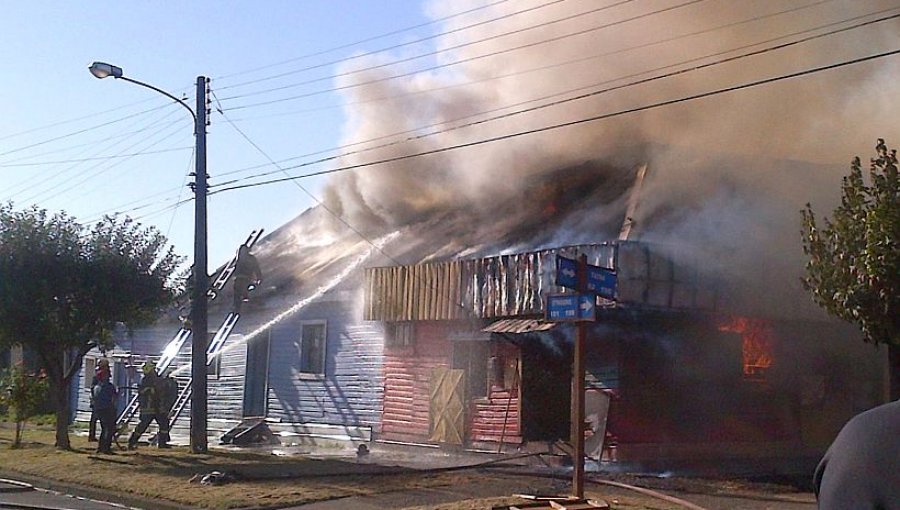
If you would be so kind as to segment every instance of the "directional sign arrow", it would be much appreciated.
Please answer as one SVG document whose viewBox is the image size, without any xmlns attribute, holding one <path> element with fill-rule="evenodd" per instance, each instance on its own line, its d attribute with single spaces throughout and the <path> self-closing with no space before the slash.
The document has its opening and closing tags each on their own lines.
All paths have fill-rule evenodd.
<svg viewBox="0 0 900 510">
<path fill-rule="evenodd" d="M 591 321 L 595 320 L 595 296 L 590 294 L 584 294 L 567 293 L 563 294 L 551 294 L 546 296 L 545 309 L 545 320 L 553 322 L 564 321 Z"/>
<path fill-rule="evenodd" d="M 576 289 L 578 285 L 577 273 L 578 261 L 561 256 L 557 256 L 556 261 L 557 265 L 556 278 L 556 284 L 560 286 L 572 289 Z"/>
<path fill-rule="evenodd" d="M 595 299 L 594 295 L 588 294 L 579 295 L 579 320 L 591 321 L 595 320 Z"/>
</svg>

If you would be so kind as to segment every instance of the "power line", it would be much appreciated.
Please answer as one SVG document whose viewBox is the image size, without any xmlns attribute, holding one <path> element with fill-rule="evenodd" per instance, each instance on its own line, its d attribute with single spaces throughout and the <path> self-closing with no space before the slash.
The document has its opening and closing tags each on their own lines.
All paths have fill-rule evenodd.
<svg viewBox="0 0 900 510">
<path fill-rule="evenodd" d="M 48 196 L 42 195 L 45 193 L 61 187 L 72 182 L 75 179 L 83 175 L 84 172 L 63 180 L 53 186 L 43 189 L 41 192 L 21 201 L 28 202 L 43 196 L 43 200 L 48 200 L 57 196 L 67 191 L 71 187 L 85 182 L 113 168 L 126 161 L 131 158 L 127 158 L 116 161 L 112 164 L 100 169 L 99 171 L 92 173 L 73 183 L 68 187 Z M 180 133 L 180 127 L 174 130 L 163 138 L 152 143 L 144 149 L 146 150 Z M 148 135 L 147 139 L 157 136 L 170 126 L 165 126 Z M 145 140 L 140 140 L 122 150 L 123 152 L 132 149 Z M 101 161 L 86 169 L 86 171 L 97 169 L 103 162 Z"/>
<path fill-rule="evenodd" d="M 283 65 L 302 60 L 353 47 L 358 45 L 415 30 L 431 25 L 444 22 L 454 18 L 498 5 L 506 2 L 509 0 L 499 0 L 494 2 L 456 13 L 424 23 L 396 30 L 342 45 L 296 57 L 282 61 L 214 78 L 214 80 L 220 80 L 229 78 L 235 76 L 247 74 L 266 69 Z M 220 90 L 238 87 L 247 84 L 274 78 L 280 76 L 276 76 L 248 82 L 241 83 L 225 87 L 220 87 Z"/>
<path fill-rule="evenodd" d="M 603 94 L 613 91 L 635 86 L 686 73 L 785 48 L 834 34 L 859 28 L 876 23 L 898 18 L 900 14 L 894 14 L 793 41 L 702 64 L 647 78 L 543 104 L 533 107 L 462 124 L 433 132 L 419 135 L 369 148 L 347 152 L 298 165 L 291 168 L 321 163 L 354 154 L 395 145 L 405 142 L 505 118 Z M 512 107 L 547 99 L 608 83 L 665 69 L 679 66 L 687 63 L 705 60 L 709 58 L 800 34 L 823 29 L 822 26 L 755 43 L 665 66 L 651 70 L 620 77 L 587 87 L 583 87 L 499 108 L 493 111 L 508 109 Z M 270 171 L 230 181 L 222 185 L 270 175 L 276 172 Z M 420 127 L 415 129 L 378 138 L 387 138 L 402 134 L 420 131 L 424 128 Z M 429 127 L 457 122 L 460 118 L 443 123 L 433 124 Z M 344 147 L 369 143 L 370 140 L 348 145 Z M 846 22 L 853 19 L 825 25 L 825 27 Z M 477 117 L 485 112 L 462 118 Z M 886 11 L 897 11 L 896 7 Z M 227 175 L 234 172 L 230 172 L 222 175 Z"/>
<path fill-rule="evenodd" d="M 90 118 L 103 115 L 151 101 L 158 101 L 157 97 L 152 97 L 146 99 L 123 105 L 102 111 L 80 116 L 25 130 L 0 136 L 0 140 L 4 140 L 47 129 L 77 122 Z M 182 92 L 190 89 L 181 89 Z"/>
<path fill-rule="evenodd" d="M 462 59 L 417 70 L 381 78 L 369 80 L 351 85 L 339 86 L 281 98 L 253 103 L 248 103 L 227 108 L 226 111 L 238 110 L 290 101 L 338 91 L 350 89 L 411 76 L 424 72 L 453 66 L 528 48 L 586 34 L 614 26 L 626 23 L 701 2 L 705 0 L 689 0 L 689 1 L 673 6 L 613 22 L 559 36 L 500 50 L 477 56 Z M 234 96 L 229 99 L 238 98 Z"/>
<path fill-rule="evenodd" d="M 124 158 L 126 159 L 121 159 L 105 167 L 75 183 L 77 185 L 83 184 L 90 180 L 103 174 L 133 158 Z M 156 146 L 170 139 L 183 133 L 183 129 L 176 129 L 163 137 L 163 138 L 151 143 L 146 147 L 149 148 Z M 92 188 L 86 189 L 82 189 L 81 192 L 86 194 L 91 192 L 102 186 L 107 185 L 117 178 L 121 178 L 124 174 L 120 173 L 113 177 L 107 178 Z M 57 196 L 63 193 L 62 191 L 53 196 Z"/>
<path fill-rule="evenodd" d="M 510 32 L 470 42 L 449 48 L 444 48 L 430 52 L 383 64 L 306 81 L 223 98 L 220 100 L 224 101 L 286 89 L 323 81 L 329 81 L 339 77 L 385 67 L 442 53 L 467 46 L 500 38 L 509 35 L 543 27 L 578 17 L 597 12 L 629 2 L 634 0 L 623 0 L 614 4 L 557 20 L 553 20 Z M 299 73 L 349 62 L 380 53 L 423 42 L 505 19 L 560 3 L 566 0 L 553 0 L 546 3 L 509 14 L 476 23 L 419 39 L 381 49 L 369 51 L 349 57 L 322 63 L 258 80 L 241 83 L 219 89 L 223 90 L 256 83 Z"/>
<path fill-rule="evenodd" d="M 637 47 L 642 47 L 650 45 L 657 44 L 670 41 L 674 39 L 695 35 L 703 32 L 707 32 L 734 25 L 764 18 L 789 12 L 794 11 L 827 2 L 832 0 L 821 0 L 821 1 L 790 9 L 777 13 L 754 17 L 747 20 L 744 20 L 724 25 L 687 34 L 651 43 L 644 44 Z M 890 10 L 897 10 L 895 9 L 887 9 L 887 10 L 856 17 L 845 20 L 840 21 L 799 32 L 795 32 L 794 34 L 790 34 L 773 39 L 772 40 L 782 39 L 791 35 L 795 35 L 798 33 L 802 33 L 820 29 L 824 27 L 831 26 L 836 24 L 843 23 L 856 19 L 876 14 Z M 269 172 L 264 174 L 260 174 L 243 179 L 232 181 L 227 182 L 217 186 L 222 186 L 233 183 L 252 178 L 268 175 L 275 172 Z M 317 161 L 294 166 L 289 168 L 296 168 L 329 160 L 337 158 L 326 158 L 322 160 Z M 368 140 L 368 141 L 359 142 L 334 149 L 330 150 L 337 150 L 351 146 L 358 145 L 365 143 L 368 143 L 374 140 Z M 336 157 L 341 157 L 360 152 L 364 151 L 353 151 L 355 152 L 345 153 Z M 769 41 L 761 41 L 744 47 L 750 46 L 754 46 L 768 42 Z M 734 48 L 724 52 L 720 52 L 719 54 L 731 52 L 742 48 Z M 402 133 L 396 133 L 393 135 L 388 135 L 384 137 L 380 137 L 375 139 L 375 140 L 380 139 L 385 138 L 399 134 L 404 134 Z M 673 67 L 681 64 L 674 64 L 669 66 L 665 66 L 661 68 L 655 69 L 657 70 L 663 69 L 667 67 Z M 699 60 L 702 58 L 707 58 L 715 55 L 707 55 L 707 56 L 695 59 L 691 59 L 694 61 Z M 394 145 L 392 144 L 387 144 L 365 150 L 369 150 L 377 148 L 384 147 L 388 145 Z M 507 105 L 498 109 L 504 109 L 512 107 L 517 105 Z M 226 175 L 242 171 L 242 170 L 235 171 L 229 172 L 221 175 Z M 553 94 L 553 95 L 538 99 L 538 100 L 559 95 L 562 94 Z M 226 121 L 227 120 L 236 128 L 233 124 L 233 120 L 226 117 Z M 257 168 L 263 166 L 269 166 L 267 165 L 258 165 L 260 166 L 251 167 L 248 169 Z M 524 112 L 514 112 L 506 116 L 522 113 Z M 418 128 L 410 131 L 419 131 L 423 128 Z M 453 121 L 449 121 L 446 123 L 458 121 L 462 119 L 456 119 Z M 457 129 L 464 126 L 458 126 L 450 129 Z M 653 71 L 646 71 L 646 72 L 637 74 L 645 74 Z M 524 103 L 533 102 L 536 100 L 525 101 Z M 282 161 L 287 161 L 291 159 L 298 159 L 296 158 L 290 158 Z M 434 124 L 427 127 L 432 127 L 440 124 Z M 478 122 L 484 122 L 491 119 L 487 119 Z M 273 160 L 272 164 L 279 166 Z M 327 151 L 320 151 L 316 153 L 329 152 Z M 621 77 L 616 80 L 626 78 L 628 77 Z M 530 111 L 538 109 L 536 108 L 525 111 Z M 486 112 L 482 112 L 475 115 L 480 115 Z M 545 107 L 551 105 L 545 105 L 538 108 Z M 633 49 L 636 47 L 632 47 L 625 50 Z M 795 44 L 799 41 L 794 42 L 789 44 Z M 654 79 L 658 79 L 662 77 L 651 78 Z M 571 98 L 568 100 L 576 99 L 578 98 Z M 686 72 L 686 70 L 682 70 L 681 72 Z M 565 93 L 573 92 L 571 90 Z M 582 87 L 581 89 L 588 88 L 586 87 Z M 830 35 L 828 34 L 820 34 L 823 35 Z M 854 27 L 847 27 L 850 28 L 856 28 Z M 880 19 L 875 21 L 881 21 Z M 676 72 L 671 74 L 677 74 Z M 446 132 L 445 130 L 440 132 Z M 422 136 L 428 136 L 427 134 Z M 282 171 L 284 173 L 287 175 L 287 173 Z M 615 80 L 609 80 L 612 81 L 617 81 Z M 579 89 L 573 89 L 576 90 L 581 90 Z M 435 133 L 429 133 L 432 134 L 437 134 Z M 498 116 L 494 118 L 499 118 Z M 471 125 L 470 123 L 466 125 Z M 299 157 L 304 157 L 303 155 Z M 691 69 L 695 70 L 696 68 Z M 611 89 L 607 89 L 607 91 Z M 690 62 L 691 60 L 687 61 Z M 670 76 L 671 75 L 665 75 Z M 416 138 L 422 138 L 421 137 Z"/>
<path fill-rule="evenodd" d="M 484 78 L 411 92 L 331 105 L 232 119 L 236 123 L 269 118 L 289 116 L 347 107 L 403 98 L 480 84 L 486 82 L 562 67 L 614 55 L 712 32 L 801 10 L 831 2 L 836 0 L 819 0 L 811 3 L 768 14 L 750 17 L 742 20 L 663 39 L 603 53 L 588 56 Z M 831 23 L 815 28 L 818 29 L 897 9 L 892 8 Z M 499 109 L 517 106 L 513 104 Z M 810 29 L 798 33 L 804 33 L 814 29 Z M 463 118 L 468 118 L 479 114 L 475 114 Z M 268 165 L 260 165 L 252 168 Z"/>
<path fill-rule="evenodd" d="M 61 147 L 56 149 L 43 152 L 6 160 L 5 163 L 0 164 L 0 167 L 9 166 L 18 166 L 11 163 L 26 161 L 34 158 L 68 151 L 79 148 L 98 145 L 114 139 L 128 137 L 134 134 L 134 131 L 126 131 L 124 132 L 118 132 L 99 140 L 94 140 L 87 142 Z M 178 122 L 180 121 L 172 121 L 172 123 Z"/>
<path fill-rule="evenodd" d="M 42 178 L 35 181 L 24 180 L 11 188 L 17 188 L 24 184 L 27 185 L 24 189 L 13 193 L 10 197 L 16 194 L 24 193 L 47 182 L 51 181 L 63 174 L 79 167 L 82 163 L 76 163 L 53 173 L 42 172 Z M 110 148 L 115 147 L 140 133 L 156 127 L 178 111 L 170 109 L 164 116 L 146 125 L 142 128 L 131 132 L 128 136 L 121 138 L 108 147 Z M 172 123 L 163 125 L 168 128 Z M 98 155 L 99 150 L 93 153 Z M 10 188 L 6 189 L 9 193 Z M 115 137 L 109 137 L 110 139 Z"/>
<path fill-rule="evenodd" d="M 40 166 L 61 164 L 70 163 L 81 163 L 90 161 L 105 160 L 110 160 L 124 158 L 129 158 L 137 156 L 152 155 L 187 150 L 191 150 L 192 146 L 185 146 L 181 147 L 175 147 L 171 148 L 122 154 L 63 160 L 23 163 L 16 163 L 0 164 L 0 168 L 5 167 L 17 167 Z"/>
<path fill-rule="evenodd" d="M 142 111 L 110 121 L 98 124 L 72 132 L 47 139 L 25 146 L 10 150 L 0 153 L 0 157 L 10 154 L 18 152 L 70 137 L 104 127 L 122 122 L 129 119 L 165 108 L 170 107 L 173 103 L 168 103 L 156 107 Z"/>
<path fill-rule="evenodd" d="M 780 81 L 790 79 L 895 55 L 900 54 L 900 49 L 890 51 L 788 74 L 728 87 L 684 97 L 585 118 L 517 132 L 470 142 L 380 160 L 311 173 L 291 178 L 277 179 L 228 187 L 210 192 L 211 195 L 234 190 L 267 185 L 293 180 L 341 172 L 366 167 L 389 163 L 486 144 L 532 134 L 564 128 L 672 105 Z"/>
<path fill-rule="evenodd" d="M 364 234 L 354 227 L 341 216 L 330 208 L 313 194 L 306 188 L 296 181 L 292 181 L 296 185 L 316 203 L 332 216 L 364 240 L 373 246 L 375 246 Z M 232 123 L 221 109 L 218 109 L 219 112 L 234 129 L 249 143 L 273 165 L 278 166 L 278 164 L 257 144 L 250 139 L 239 127 Z M 290 178 L 292 176 L 282 169 L 282 172 Z M 215 98 L 215 93 L 212 94 Z M 218 103 L 218 98 L 215 99 Z"/>
<path fill-rule="evenodd" d="M 184 176 L 181 187 L 179 188 L 179 192 L 176 198 L 176 204 L 169 222 L 165 235 L 167 239 L 172 228 L 179 205 L 181 201 L 181 197 L 184 190 L 187 186 L 187 181 L 194 164 L 194 159 L 196 156 L 196 148 L 195 146 L 190 158 L 187 171 L 184 172 Z"/>
</svg>

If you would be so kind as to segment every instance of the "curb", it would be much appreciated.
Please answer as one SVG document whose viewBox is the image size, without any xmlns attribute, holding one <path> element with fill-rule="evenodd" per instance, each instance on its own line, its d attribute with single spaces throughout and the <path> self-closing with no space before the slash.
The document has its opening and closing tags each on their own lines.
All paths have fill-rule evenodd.
<svg viewBox="0 0 900 510">
<path fill-rule="evenodd" d="M 33 491 L 35 487 L 30 484 L 16 480 L 3 478 L 0 478 L 0 493 L 27 492 Z"/>
<path fill-rule="evenodd" d="M 96 488 L 64 483 L 48 479 L 43 479 L 24 473 L 19 473 L 5 469 L 0 469 L 0 483 L 9 482 L 21 487 L 27 486 L 31 490 L 42 490 L 61 493 L 105 503 L 114 504 L 136 510 L 141 509 L 166 510 L 194 510 L 190 507 L 162 500 L 158 500 Z M 8 479 L 9 475 L 29 482 L 26 482 Z M 4 492 L 0 488 L 0 493 Z"/>
</svg>

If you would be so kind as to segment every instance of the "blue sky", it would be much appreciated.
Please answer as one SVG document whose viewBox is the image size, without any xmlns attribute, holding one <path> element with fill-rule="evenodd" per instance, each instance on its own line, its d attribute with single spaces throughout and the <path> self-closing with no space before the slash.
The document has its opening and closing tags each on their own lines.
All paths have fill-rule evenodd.
<svg viewBox="0 0 900 510">
<path fill-rule="evenodd" d="M 410 0 L 362 1 L 312 0 L 253 2 L 48 2 L 4 2 L 0 25 L 3 69 L 0 85 L 0 166 L 0 201 L 14 200 L 16 208 L 36 204 L 51 211 L 63 210 L 87 222 L 101 214 L 119 210 L 161 229 L 182 256 L 192 256 L 193 202 L 173 208 L 177 200 L 190 197 L 184 181 L 192 166 L 193 131 L 188 113 L 162 96 L 124 81 L 96 80 L 86 69 L 93 60 L 105 61 L 122 67 L 127 77 L 146 82 L 180 96 L 185 93 L 193 107 L 194 81 L 199 74 L 212 78 L 211 86 L 218 98 L 305 80 L 327 79 L 289 91 L 299 93 L 333 88 L 334 65 L 233 89 L 224 87 L 335 60 L 429 34 L 433 25 L 282 65 L 286 61 L 427 22 L 421 2 Z M 245 135 L 214 110 L 208 132 L 208 171 L 211 185 L 225 181 L 223 174 L 269 162 L 243 135 L 276 161 L 339 146 L 343 114 L 335 93 L 324 93 L 297 100 L 225 113 Z M 209 270 L 224 261 L 253 228 L 273 230 L 315 203 L 294 184 L 284 183 L 209 197 Z M 302 184 L 317 195 L 322 183 L 306 179 Z M 280 96 L 272 94 L 251 98 L 262 101 Z"/>
<path fill-rule="evenodd" d="M 160 229 L 186 258 L 193 252 L 193 204 L 186 186 L 192 167 L 193 128 L 188 112 L 159 94 L 120 80 L 96 80 L 86 69 L 95 59 L 119 65 L 128 76 L 193 100 L 195 77 L 208 75 L 215 99 L 208 134 L 208 168 L 211 190 L 258 181 L 251 176 L 262 172 L 272 179 L 354 165 L 360 169 L 329 179 L 329 204 L 341 220 L 333 224 L 372 237 L 371 229 L 396 230 L 442 210 L 463 209 L 471 213 L 465 225 L 493 227 L 501 214 L 490 207 L 508 205 L 526 216 L 523 185 L 533 176 L 595 160 L 611 161 L 616 172 L 636 162 L 651 166 L 638 216 L 689 210 L 684 204 L 720 204 L 713 217 L 729 214 L 748 221 L 767 216 L 767 198 L 789 195 L 788 250 L 797 252 L 797 211 L 821 191 L 838 192 L 841 174 L 821 172 L 816 181 L 788 189 L 775 177 L 716 162 L 712 153 L 815 162 L 843 170 L 855 154 L 867 159 L 878 136 L 897 146 L 900 9 L 895 0 L 631 0 L 368 0 L 300 0 L 279 2 L 4 2 L 0 23 L 3 71 L 0 75 L 0 201 L 67 212 L 88 224 L 104 213 L 121 212 Z M 224 262 L 253 228 L 274 230 L 325 197 L 323 178 L 243 188 L 212 195 L 209 202 L 209 270 Z M 758 215 L 738 209 L 728 195 L 716 203 L 721 186 L 751 189 Z M 377 150 L 345 154 L 338 160 L 314 163 L 315 159 L 336 154 L 333 148 L 370 141 Z M 743 227 L 717 227 L 710 238 L 747 230 Z M 552 236 L 558 244 L 573 243 L 570 231 Z M 682 221 L 700 222 L 698 214 L 683 214 Z M 371 162 L 403 156 L 388 166 Z M 618 215 L 617 200 L 610 200 L 610 215 Z M 768 81 L 817 68 L 819 72 Z M 685 153 L 705 155 L 688 161 Z"/>
</svg>

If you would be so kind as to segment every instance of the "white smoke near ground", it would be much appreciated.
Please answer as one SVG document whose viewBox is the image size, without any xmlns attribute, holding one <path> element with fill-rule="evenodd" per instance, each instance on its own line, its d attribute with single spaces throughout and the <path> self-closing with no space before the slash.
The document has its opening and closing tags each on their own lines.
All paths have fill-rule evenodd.
<svg viewBox="0 0 900 510">
<path fill-rule="evenodd" d="M 499 224 L 507 231 L 527 225 L 535 245 L 585 235 L 584 228 L 570 228 L 559 218 L 602 218 L 606 223 L 621 222 L 628 185 L 638 164 L 650 165 L 635 217 L 635 234 L 639 239 L 699 246 L 697 254 L 757 282 L 755 270 L 780 279 L 796 270 L 800 258 L 799 211 L 807 201 L 826 213 L 835 204 L 841 176 L 854 155 L 868 156 L 879 136 L 896 145 L 899 104 L 895 95 L 900 59 L 888 58 L 665 107 L 375 166 L 337 175 L 328 186 L 326 204 L 360 230 L 374 229 L 373 235 L 417 223 L 457 222 L 458 248 L 496 238 Z M 340 71 L 367 70 L 342 76 L 337 86 L 348 87 L 344 144 L 389 137 L 398 144 L 344 157 L 341 166 L 415 154 L 675 99 L 900 48 L 900 23 L 894 20 L 811 41 L 793 47 L 530 112 L 454 129 L 460 125 L 800 38 L 775 38 L 897 6 L 883 0 L 786 2 L 771 0 L 753 2 L 665 0 L 641 2 L 531 0 L 500 3 L 445 23 L 434 47 L 443 51 L 426 62 L 417 59 L 398 66 L 375 67 L 413 54 L 380 54 L 354 60 Z M 569 199 L 570 188 L 555 194 L 547 188 L 585 170 L 587 161 L 597 177 L 578 184 L 583 197 L 576 211 L 557 206 Z M 427 3 L 427 13 L 436 18 L 487 4 L 486 0 Z M 616 233 L 595 221 L 592 241 L 604 241 Z M 388 77 L 455 61 L 464 63 L 414 73 L 399 80 Z M 446 228 L 433 230 L 437 246 L 446 246 Z M 453 30 L 506 15 L 505 19 L 464 30 Z M 518 236 L 515 242 L 526 248 L 529 243 Z"/>
</svg>

